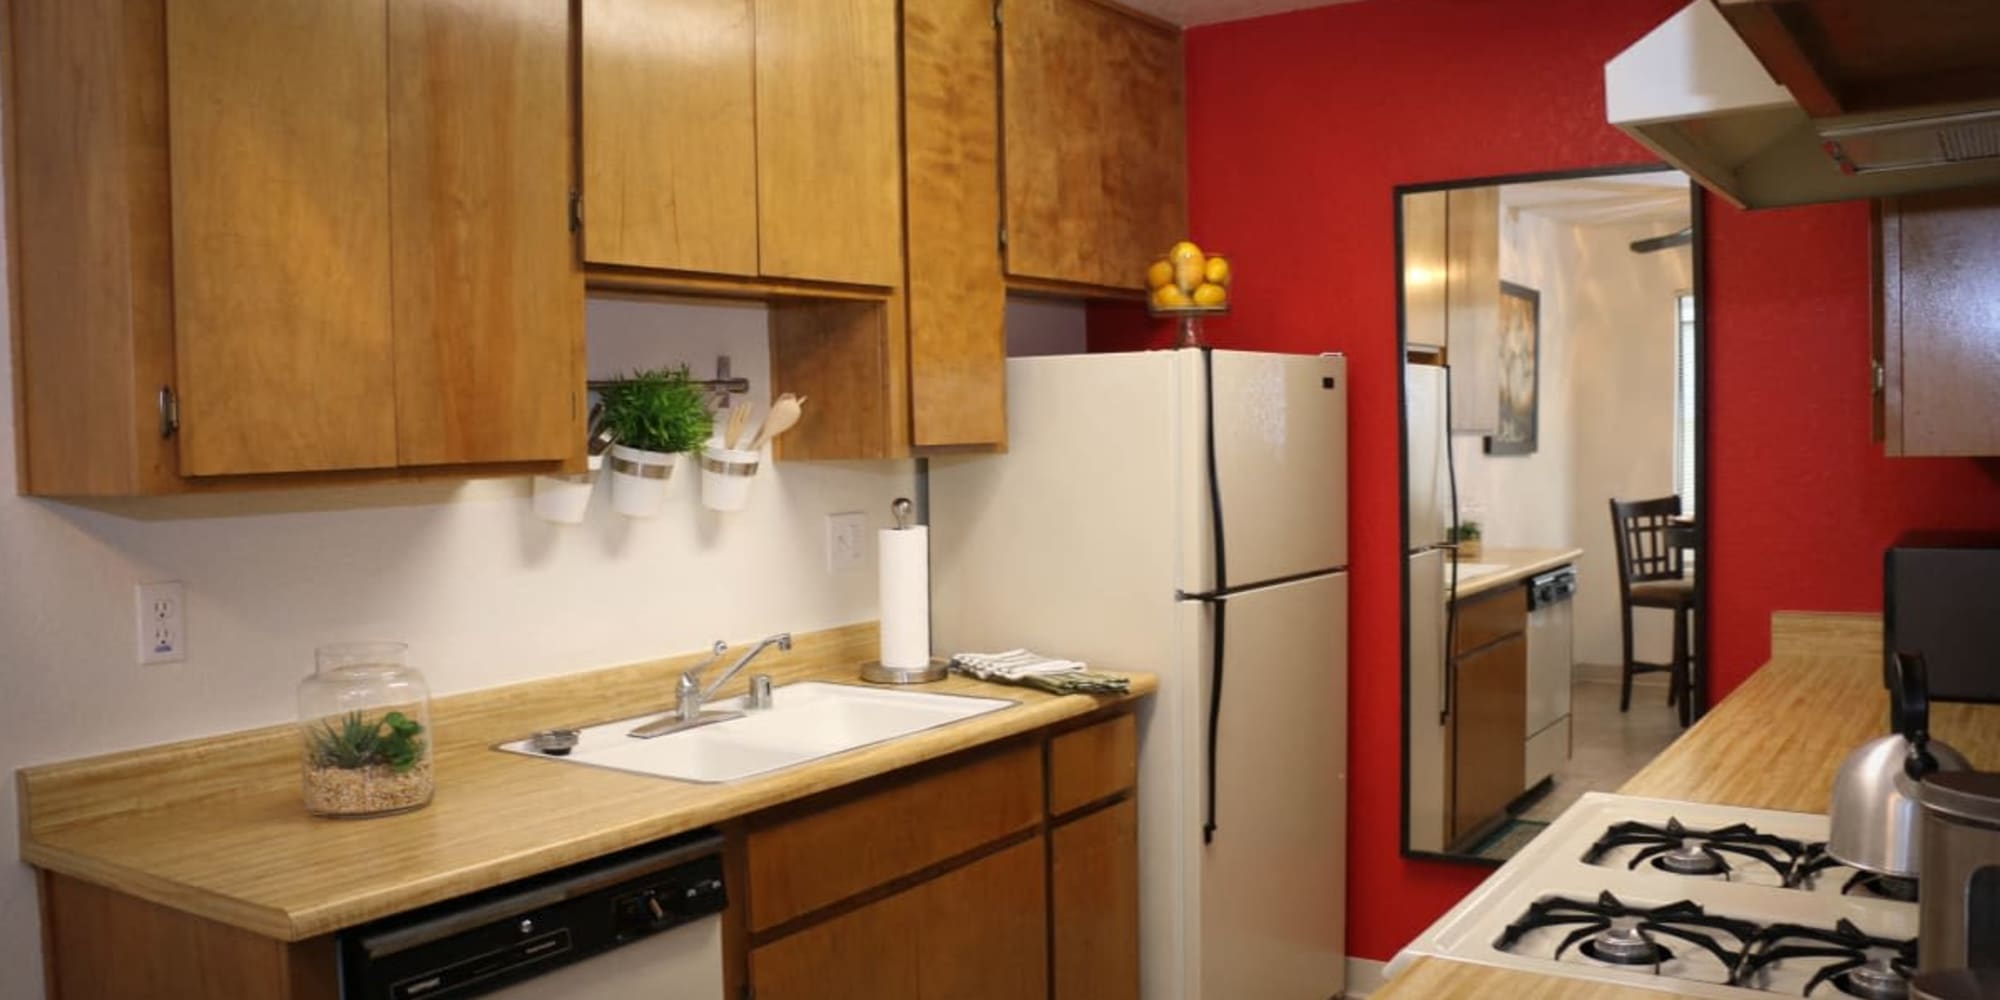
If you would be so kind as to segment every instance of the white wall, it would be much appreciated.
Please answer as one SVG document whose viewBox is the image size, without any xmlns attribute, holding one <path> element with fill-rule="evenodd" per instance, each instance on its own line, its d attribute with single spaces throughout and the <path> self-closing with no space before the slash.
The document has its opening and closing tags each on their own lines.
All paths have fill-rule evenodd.
<svg viewBox="0 0 2000 1000">
<path fill-rule="evenodd" d="M 1006 303 L 1005 323 L 1008 357 L 1078 354 L 1087 353 L 1087 306 L 1083 300 L 1022 296 L 1009 296 Z"/>
<path fill-rule="evenodd" d="M 1574 419 L 1571 388 L 1574 324 L 1569 314 L 1577 283 L 1589 278 L 1572 228 L 1532 213 L 1503 211 L 1500 273 L 1503 280 L 1540 291 L 1539 408 L 1538 447 L 1532 455 L 1485 455 L 1483 435 L 1458 433 L 1453 438 L 1462 519 L 1481 522 L 1486 545 L 1513 548 L 1559 548 L 1571 545 L 1570 489 Z"/>
<path fill-rule="evenodd" d="M 1620 612 L 1608 506 L 1610 498 L 1639 499 L 1671 495 L 1673 486 L 1676 321 L 1673 296 L 1692 287 L 1692 252 L 1688 247 L 1642 255 L 1629 252 L 1630 241 L 1672 230 L 1670 225 L 1644 224 L 1576 228 L 1590 280 L 1580 285 L 1571 310 L 1576 329 L 1574 397 L 1577 414 L 1593 416 L 1579 422 L 1575 444 L 1572 514 L 1574 538 L 1585 549 L 1575 618 L 1576 660 L 1583 663 L 1616 664 L 1622 661 Z M 1670 615 L 1662 610 L 1635 611 L 1636 652 L 1640 659 L 1666 663 L 1671 653 Z"/>
<path fill-rule="evenodd" d="M 1501 278 L 1541 291 L 1540 417 L 1538 451 L 1528 456 L 1486 456 L 1478 434 L 1453 437 L 1462 518 L 1482 521 L 1486 544 L 1498 547 L 1583 548 L 1576 612 L 1576 661 L 1611 665 L 1622 661 L 1620 612 L 1608 509 L 1609 498 L 1634 499 L 1669 495 L 1673 490 L 1673 420 L 1675 357 L 1674 295 L 1692 286 L 1692 250 L 1684 248 L 1643 255 L 1629 251 L 1630 241 L 1673 230 L 1673 221 L 1577 226 L 1535 213 L 1502 209 Z M 1671 630 L 1666 612 L 1639 611 L 1635 620 L 1638 658 L 1664 663 L 1670 656 Z"/>
<path fill-rule="evenodd" d="M 677 472 L 666 511 L 650 521 L 612 515 L 600 492 L 584 525 L 555 527 L 530 516 L 527 479 L 122 501 L 99 509 L 17 497 L 11 371 L 0 357 L 0 657 L 0 770 L 293 720 L 295 682 L 310 670 L 315 643 L 368 636 L 402 639 L 438 693 L 456 692 L 694 650 L 721 636 L 737 644 L 777 630 L 810 631 L 874 618 L 876 591 L 873 563 L 834 576 L 825 569 L 823 515 L 864 510 L 874 526 L 889 526 L 888 504 L 915 485 L 911 463 L 766 465 L 747 512 L 718 516 L 698 507 L 695 475 Z M 593 374 L 682 359 L 706 372 L 726 352 L 760 404 L 767 398 L 769 373 L 763 307 L 593 301 L 588 308 Z M 0 999 L 40 997 L 37 900 L 29 869 L 15 862 L 0 872 Z M 140 668 L 135 662 L 134 584 L 167 579 L 186 581 L 189 655 L 185 663 Z M 11 779 L 0 794 L 0 853 L 17 858 L 17 808 Z"/>
</svg>

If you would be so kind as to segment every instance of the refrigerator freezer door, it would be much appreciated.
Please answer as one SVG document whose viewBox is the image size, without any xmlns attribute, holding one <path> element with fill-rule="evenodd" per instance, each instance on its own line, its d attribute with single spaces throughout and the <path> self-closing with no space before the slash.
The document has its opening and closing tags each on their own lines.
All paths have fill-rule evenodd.
<svg viewBox="0 0 2000 1000">
<path fill-rule="evenodd" d="M 1344 990 L 1347 761 L 1347 573 L 1333 573 L 1229 597 L 1217 764 L 1216 833 L 1213 842 L 1199 847 L 1200 995 L 1205 1000 L 1245 997 L 1327 997 Z M 1186 614 L 1212 620 L 1212 607 L 1189 603 Z M 1202 686 L 1204 710 L 1213 693 L 1205 671 Z"/>
<path fill-rule="evenodd" d="M 1229 585 L 1236 586 L 1347 566 L 1347 437 L 1345 361 L 1342 357 L 1219 351 L 1213 351 L 1216 432 Z M 1188 518 L 1184 537 L 1196 540 L 1182 551 L 1182 588 L 1192 593 L 1213 590 L 1211 500 L 1208 489 L 1205 381 L 1202 354 L 1195 350 L 1176 351 L 1183 386 L 1182 507 Z"/>
<path fill-rule="evenodd" d="M 1408 850 L 1441 852 L 1446 848 L 1452 794 L 1448 753 L 1449 722 L 1440 722 L 1446 707 L 1446 652 L 1445 553 L 1436 549 L 1409 556 L 1409 654 L 1406 714 L 1408 775 L 1406 789 Z"/>
<path fill-rule="evenodd" d="M 1448 439 L 1446 424 L 1445 369 L 1435 366 L 1405 364 L 1409 523 L 1409 550 L 1420 550 L 1445 542 L 1451 516 Z"/>
</svg>

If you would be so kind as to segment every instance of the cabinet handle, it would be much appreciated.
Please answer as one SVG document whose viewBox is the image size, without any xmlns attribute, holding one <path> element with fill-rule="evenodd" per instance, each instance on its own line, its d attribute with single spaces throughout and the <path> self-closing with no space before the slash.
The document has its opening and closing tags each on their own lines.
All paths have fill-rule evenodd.
<svg viewBox="0 0 2000 1000">
<path fill-rule="evenodd" d="M 1871 361 L 1873 392 L 1878 395 L 1884 393 L 1886 388 L 1886 368 L 1880 359 Z"/>
<path fill-rule="evenodd" d="M 177 398 L 171 387 L 162 385 L 158 395 L 158 405 L 160 417 L 160 436 L 164 439 L 173 437 L 179 428 L 179 415 Z"/>
</svg>

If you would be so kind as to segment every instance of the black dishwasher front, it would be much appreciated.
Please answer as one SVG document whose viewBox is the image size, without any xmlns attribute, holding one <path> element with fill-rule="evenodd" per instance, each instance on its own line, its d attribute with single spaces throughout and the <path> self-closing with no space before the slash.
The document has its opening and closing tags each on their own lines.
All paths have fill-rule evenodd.
<svg viewBox="0 0 2000 1000">
<path fill-rule="evenodd" d="M 421 1000 L 478 996 L 559 971 L 664 933 L 690 934 L 700 921 L 716 925 L 728 902 L 722 867 L 722 838 L 711 830 L 697 832 L 619 853 L 351 929 L 339 935 L 341 996 L 347 1000 Z M 704 968 L 660 968 L 657 976 L 687 984 L 720 979 L 720 947 L 699 950 Z M 689 948 L 678 948 L 672 961 L 687 962 Z M 574 980 L 579 969 L 563 974 Z"/>
</svg>

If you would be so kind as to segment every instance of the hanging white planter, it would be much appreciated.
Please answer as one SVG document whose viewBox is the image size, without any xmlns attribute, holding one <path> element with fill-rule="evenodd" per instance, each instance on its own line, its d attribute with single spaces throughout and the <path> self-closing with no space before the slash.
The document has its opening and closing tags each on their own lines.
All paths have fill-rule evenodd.
<svg viewBox="0 0 2000 1000">
<path fill-rule="evenodd" d="M 681 456 L 677 453 L 662 453 L 615 445 L 609 451 L 608 467 L 610 471 L 612 506 L 617 512 L 632 517 L 647 517 L 655 515 L 663 505 L 669 479 Z"/>
<path fill-rule="evenodd" d="M 533 478 L 532 511 L 536 516 L 551 523 L 568 524 L 581 524 L 595 489 L 596 480 L 605 460 L 602 454 L 588 457 L 588 473 L 555 476 L 538 475 Z"/>
<path fill-rule="evenodd" d="M 761 450 L 731 449 L 709 444 L 700 455 L 702 502 L 708 509 L 725 512 L 742 510 L 746 506 L 761 457 Z"/>
</svg>

